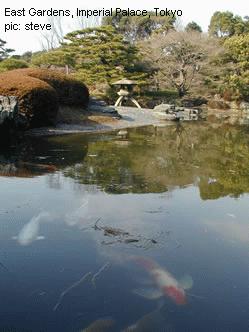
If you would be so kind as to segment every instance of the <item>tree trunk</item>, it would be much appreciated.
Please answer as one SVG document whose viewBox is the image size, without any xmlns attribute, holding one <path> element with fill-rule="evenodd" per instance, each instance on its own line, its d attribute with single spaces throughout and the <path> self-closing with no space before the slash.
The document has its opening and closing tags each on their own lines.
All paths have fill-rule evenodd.
<svg viewBox="0 0 249 332">
<path fill-rule="evenodd" d="M 186 90 L 184 86 L 178 86 L 178 94 L 180 98 L 182 97 L 186 94 Z"/>
</svg>

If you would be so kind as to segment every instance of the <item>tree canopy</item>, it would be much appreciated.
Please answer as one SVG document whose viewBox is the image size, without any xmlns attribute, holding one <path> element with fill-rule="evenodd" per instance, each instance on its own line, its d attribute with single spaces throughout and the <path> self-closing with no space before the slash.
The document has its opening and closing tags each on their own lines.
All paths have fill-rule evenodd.
<svg viewBox="0 0 249 332">
<path fill-rule="evenodd" d="M 249 32 L 247 34 L 236 36 L 230 38 L 225 41 L 224 46 L 226 50 L 225 59 L 224 63 L 227 64 L 229 63 L 232 64 L 229 71 L 227 76 L 225 78 L 225 82 L 231 90 L 234 96 L 239 99 L 244 99 L 249 100 L 249 87 L 248 89 L 249 83 Z"/>
<path fill-rule="evenodd" d="M 123 16 L 114 12 L 113 16 L 104 17 L 102 21 L 103 25 L 109 25 L 113 26 L 118 33 L 123 34 L 128 41 L 134 42 L 140 39 L 148 38 L 154 32 L 159 32 L 168 31 L 174 28 L 175 17 L 167 16 L 156 16 L 154 11 L 150 11 L 147 16 Z"/>
<path fill-rule="evenodd" d="M 64 38 L 65 42 L 63 42 L 60 48 L 46 53 L 42 53 L 33 59 L 33 63 L 37 65 L 41 64 L 70 65 L 75 71 L 75 77 L 79 78 L 91 86 L 102 83 L 111 83 L 115 80 L 125 76 L 142 81 L 146 75 L 139 64 L 137 53 L 137 48 L 126 41 L 122 35 L 117 33 L 115 29 L 111 26 L 103 26 L 95 28 L 89 28 L 68 33 Z"/>
<path fill-rule="evenodd" d="M 145 60 L 146 60 L 154 67 L 155 71 L 154 79 L 157 81 L 160 88 L 164 87 L 168 88 L 170 87 L 176 88 L 180 97 L 184 96 L 189 90 L 200 69 L 206 62 L 210 53 L 213 53 L 213 49 L 216 45 L 213 40 L 209 40 L 207 36 L 194 31 L 190 32 L 179 32 L 173 31 L 163 36 L 151 38 L 145 42 L 140 43 L 141 52 Z"/>
<path fill-rule="evenodd" d="M 218 11 L 213 14 L 213 15 L 210 22 L 209 29 L 209 34 L 216 37 L 230 37 L 234 35 L 238 35 L 244 33 L 249 32 L 249 22 L 247 18 L 246 17 L 244 21 L 241 16 L 235 15 L 231 12 L 227 11 L 223 12 Z"/>
<path fill-rule="evenodd" d="M 193 22 L 189 22 L 186 27 L 185 30 L 185 31 L 189 32 L 194 31 L 200 32 L 201 34 L 202 30 L 202 29 L 196 22 L 192 21 Z"/>
<path fill-rule="evenodd" d="M 60 19 L 54 23 L 51 42 L 57 33 L 60 38 L 60 45 L 49 50 L 32 53 L 28 52 L 22 56 L 9 56 L 13 50 L 6 48 L 6 42 L 0 39 L 0 59 L 1 63 L 0 70 L 5 70 L 30 65 L 63 70 L 87 84 L 92 92 L 98 96 L 110 97 L 110 85 L 115 81 L 124 77 L 136 80 L 139 85 L 145 84 L 150 86 L 150 92 L 164 92 L 169 89 L 180 97 L 188 93 L 209 96 L 219 93 L 223 96 L 231 94 L 230 100 L 239 99 L 248 99 L 248 52 L 249 16 L 243 18 L 228 11 L 216 11 L 211 18 L 209 28 L 209 34 L 203 33 L 201 27 L 194 21 L 188 23 L 184 31 L 177 29 L 176 18 L 172 16 L 158 16 L 151 10 L 147 16 L 125 16 L 115 13 L 111 17 L 105 16 L 94 27 L 73 31 L 64 36 Z"/>
</svg>

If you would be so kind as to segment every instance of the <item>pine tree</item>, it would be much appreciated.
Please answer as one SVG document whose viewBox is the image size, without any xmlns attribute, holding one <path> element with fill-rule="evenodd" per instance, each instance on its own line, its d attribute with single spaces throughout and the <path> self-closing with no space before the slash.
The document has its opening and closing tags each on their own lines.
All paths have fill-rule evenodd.
<svg viewBox="0 0 249 332">
<path fill-rule="evenodd" d="M 101 27 L 84 29 L 69 33 L 64 37 L 65 41 L 62 45 L 61 51 L 65 53 L 69 59 L 73 59 L 74 65 L 74 69 L 76 69 L 76 76 L 88 84 L 91 85 L 98 83 L 107 83 L 109 84 L 116 80 L 125 76 L 129 78 L 138 79 L 141 83 L 146 75 L 139 64 L 138 51 L 135 46 L 124 40 L 124 37 L 120 34 L 118 34 L 112 26 L 103 26 Z"/>
<path fill-rule="evenodd" d="M 10 53 L 14 51 L 15 50 L 6 48 L 5 49 L 6 41 L 3 41 L 1 38 L 0 41 L 0 61 L 4 60 L 4 59 L 8 58 L 9 54 Z"/>
</svg>

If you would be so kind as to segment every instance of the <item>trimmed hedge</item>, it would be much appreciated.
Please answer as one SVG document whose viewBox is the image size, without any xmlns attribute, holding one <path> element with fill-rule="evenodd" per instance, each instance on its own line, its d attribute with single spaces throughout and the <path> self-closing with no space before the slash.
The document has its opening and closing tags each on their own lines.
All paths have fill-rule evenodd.
<svg viewBox="0 0 249 332">
<path fill-rule="evenodd" d="M 55 70 L 44 69 L 34 68 L 28 68 L 24 69 L 20 69 L 13 71 L 22 75 L 28 76 L 39 79 L 46 82 L 54 88 L 58 95 L 58 99 L 60 104 L 66 105 L 83 106 L 87 106 L 89 99 L 89 92 L 87 87 L 81 82 L 69 77 L 69 76 L 61 73 Z"/>
<path fill-rule="evenodd" d="M 13 95 L 19 98 L 19 112 L 24 115 L 28 123 L 28 127 L 37 127 L 51 125 L 55 124 L 55 122 L 59 105 L 79 106 L 86 107 L 89 100 L 89 93 L 87 88 L 84 84 L 69 77 L 59 72 L 53 70 L 32 68 L 27 68 L 23 69 L 19 69 L 6 72 L 0 74 L 0 95 Z"/>
<path fill-rule="evenodd" d="M 19 112 L 24 115 L 27 121 L 29 127 L 33 127 L 51 125 L 55 123 L 55 121 L 59 105 L 57 95 L 55 89 L 45 82 L 35 78 L 19 75 L 13 71 L 0 74 L 0 95 L 10 95 L 18 97 L 19 103 Z"/>
<path fill-rule="evenodd" d="M 4 60 L 0 62 L 0 72 L 2 72 L 10 70 L 25 68 L 28 68 L 29 64 L 26 61 L 18 59 L 12 58 L 7 58 L 9 59 L 4 59 Z"/>
</svg>

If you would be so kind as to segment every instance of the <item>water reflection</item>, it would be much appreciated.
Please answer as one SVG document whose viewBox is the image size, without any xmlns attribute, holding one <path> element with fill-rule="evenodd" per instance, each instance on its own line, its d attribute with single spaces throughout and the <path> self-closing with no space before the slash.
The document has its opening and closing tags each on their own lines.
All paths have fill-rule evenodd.
<svg viewBox="0 0 249 332">
<path fill-rule="evenodd" d="M 210 220 L 205 222 L 209 230 L 213 231 L 217 233 L 223 238 L 229 241 L 243 243 L 248 246 L 249 242 L 249 236 L 248 223 L 239 223 L 238 220 Z"/>
<path fill-rule="evenodd" d="M 21 142 L 13 144 L 11 147 L 5 148 L 0 148 L 0 176 L 31 177 L 49 173 L 53 173 L 70 165 L 73 165 L 78 162 L 82 161 L 87 153 L 88 146 L 86 141 L 81 142 L 80 146 L 74 143 L 74 137 L 61 144 L 45 138 L 29 137 L 23 137 Z"/>
<path fill-rule="evenodd" d="M 5 170 L 0 178 L 0 238 L 1 242 L 0 261 L 0 294 L 4 300 L 4 309 L 0 310 L 0 330 L 34 331 L 38 329 L 46 331 L 161 331 L 230 331 L 237 332 L 249 330 L 248 323 L 248 193 L 249 140 L 247 128 L 207 122 L 197 123 L 187 123 L 157 128 L 151 127 L 128 130 L 128 135 L 124 138 L 114 132 L 100 135 L 78 135 L 46 138 L 23 142 L 21 148 L 15 147 L 1 154 L 1 166 L 13 163 L 17 171 Z M 194 281 L 193 293 L 187 290 L 191 285 L 191 278 L 179 278 L 186 273 L 190 274 Z M 56 169 L 41 169 L 40 165 L 49 165 Z M 153 296 L 153 301 L 136 294 Z M 28 169 L 27 163 L 35 165 Z"/>
<path fill-rule="evenodd" d="M 198 185 L 202 199 L 214 199 L 229 195 L 236 197 L 249 190 L 249 175 L 247 171 L 249 164 L 249 157 L 248 132 L 247 127 L 232 126 L 215 122 L 203 122 L 201 123 L 181 123 L 163 128 L 157 128 L 149 127 L 129 130 L 129 140 L 120 138 L 116 133 L 101 135 L 76 135 L 43 139 L 37 139 L 25 142 L 12 151 L 12 156 L 0 155 L 0 174 L 4 176 L 19 176 L 26 177 L 55 172 L 60 169 L 65 176 L 75 179 L 80 184 L 96 185 L 109 193 L 151 193 L 171 191 L 174 187 L 183 187 L 193 184 Z M 60 176 L 51 174 L 50 178 L 50 186 L 60 187 Z"/>
<path fill-rule="evenodd" d="M 220 125 L 213 127 L 212 123 L 184 124 L 157 129 L 156 133 L 154 128 L 149 128 L 130 131 L 129 145 L 121 146 L 116 144 L 117 140 L 115 136 L 111 136 L 107 142 L 99 141 L 89 145 L 89 151 L 90 157 L 86 156 L 83 163 L 69 167 L 63 171 L 64 175 L 73 178 L 79 183 L 96 184 L 109 193 L 138 193 L 171 191 L 174 187 L 183 187 L 195 183 L 199 188 L 201 199 L 214 199 L 230 195 L 236 197 L 249 190 L 249 175 L 247 171 L 249 164 L 249 150 L 247 129 L 243 127 L 234 127 L 226 125 Z"/>
</svg>

